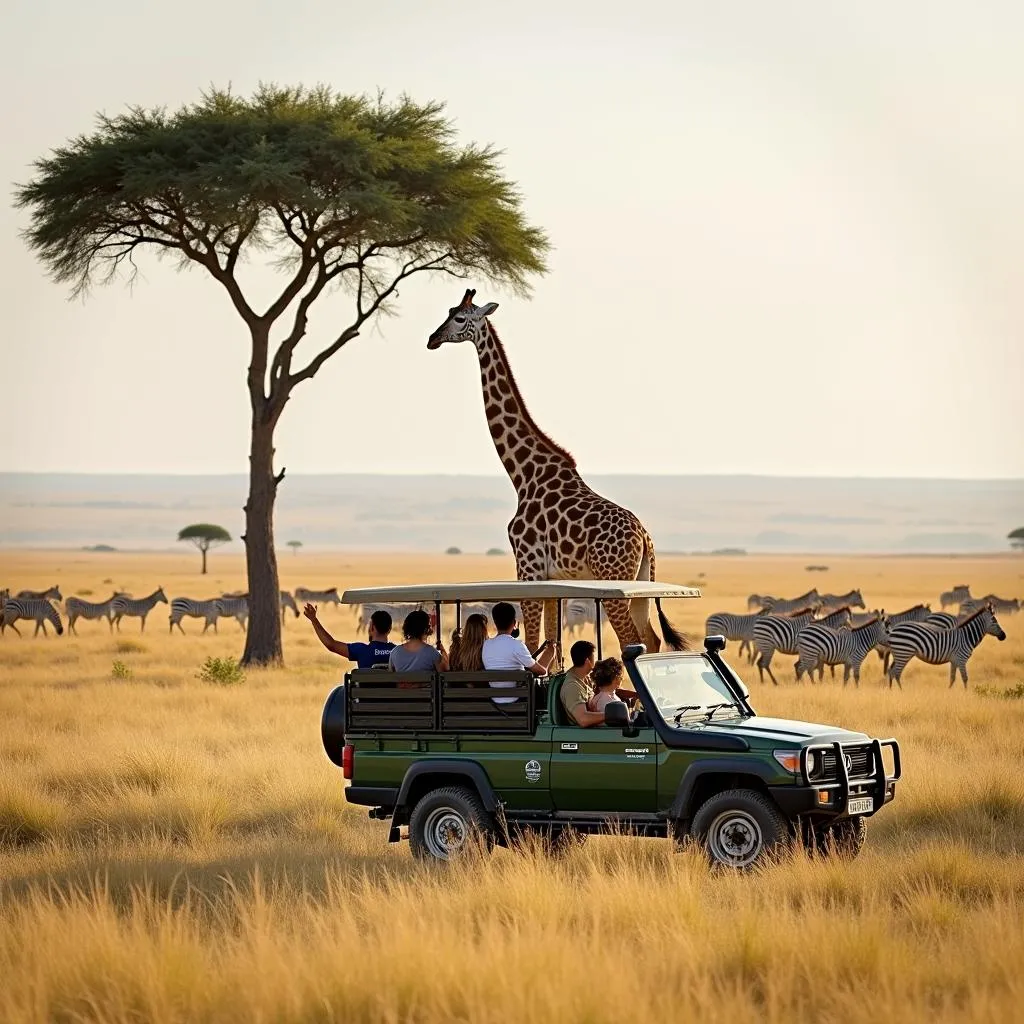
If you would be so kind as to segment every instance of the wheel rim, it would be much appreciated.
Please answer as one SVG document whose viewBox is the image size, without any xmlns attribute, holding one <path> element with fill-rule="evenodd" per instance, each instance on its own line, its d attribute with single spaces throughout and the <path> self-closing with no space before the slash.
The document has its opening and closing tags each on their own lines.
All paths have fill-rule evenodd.
<svg viewBox="0 0 1024 1024">
<path fill-rule="evenodd" d="M 438 859 L 447 860 L 465 848 L 469 837 L 469 824 L 460 813 L 449 807 L 440 807 L 431 812 L 424 825 L 424 839 L 426 847 L 432 856 Z"/>
<path fill-rule="evenodd" d="M 746 867 L 754 862 L 763 849 L 764 842 L 761 829 L 755 818 L 747 812 L 733 809 L 719 814 L 713 821 L 708 833 L 708 845 L 713 858 L 720 863 L 736 867 Z"/>
</svg>

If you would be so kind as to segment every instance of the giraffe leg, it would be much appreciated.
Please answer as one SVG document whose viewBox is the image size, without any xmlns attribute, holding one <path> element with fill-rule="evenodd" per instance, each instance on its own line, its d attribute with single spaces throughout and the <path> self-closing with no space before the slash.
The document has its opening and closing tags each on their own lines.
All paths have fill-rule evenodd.
<svg viewBox="0 0 1024 1024">
<path fill-rule="evenodd" d="M 525 643 L 531 652 L 535 651 L 539 645 L 543 607 L 543 603 L 539 601 L 522 601 L 522 608 L 525 631 Z"/>
<path fill-rule="evenodd" d="M 557 620 L 557 614 L 558 606 L 556 601 L 544 601 L 543 608 L 543 624 L 544 638 L 555 642 L 560 645 L 562 638 L 558 635 Z"/>
<path fill-rule="evenodd" d="M 643 642 L 636 625 L 630 613 L 629 603 L 625 601 L 605 601 L 604 606 L 608 620 L 614 631 L 620 647 L 620 651 L 632 644 Z"/>
</svg>

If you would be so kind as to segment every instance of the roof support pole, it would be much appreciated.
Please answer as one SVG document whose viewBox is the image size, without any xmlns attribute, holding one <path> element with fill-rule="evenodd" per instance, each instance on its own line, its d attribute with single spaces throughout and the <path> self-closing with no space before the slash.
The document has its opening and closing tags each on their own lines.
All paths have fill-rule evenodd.
<svg viewBox="0 0 1024 1024">
<path fill-rule="evenodd" d="M 602 610 L 601 599 L 596 599 L 595 604 L 596 645 L 596 650 L 597 660 L 602 660 Z"/>
</svg>

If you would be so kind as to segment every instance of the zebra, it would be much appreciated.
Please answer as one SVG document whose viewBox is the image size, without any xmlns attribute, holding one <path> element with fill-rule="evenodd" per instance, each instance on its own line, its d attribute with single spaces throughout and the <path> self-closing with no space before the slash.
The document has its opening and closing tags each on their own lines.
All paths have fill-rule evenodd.
<svg viewBox="0 0 1024 1024">
<path fill-rule="evenodd" d="M 242 630 L 246 631 L 249 612 L 248 594 L 222 594 L 218 601 L 221 608 L 221 614 L 225 617 L 234 617 Z"/>
<path fill-rule="evenodd" d="M 286 617 L 286 613 L 289 609 L 293 612 L 295 617 L 299 617 L 299 610 L 295 600 L 291 593 L 285 590 L 280 590 L 280 603 L 282 618 L 282 623 Z"/>
<path fill-rule="evenodd" d="M 871 649 L 886 638 L 886 622 L 883 613 L 859 626 L 847 629 L 835 629 L 814 622 L 801 631 L 796 639 L 799 656 L 795 669 L 798 683 L 804 671 L 808 672 L 812 682 L 815 669 L 819 669 L 819 682 L 823 679 L 825 665 L 834 666 L 841 663 L 844 667 L 843 686 L 847 684 L 852 670 L 855 685 L 859 686 L 861 666 Z"/>
<path fill-rule="evenodd" d="M 961 620 L 959 616 L 944 612 L 932 612 L 922 620 L 924 624 L 940 629 L 950 629 L 955 627 Z"/>
<path fill-rule="evenodd" d="M 186 597 L 175 597 L 170 601 L 169 633 L 173 633 L 175 625 L 183 635 L 185 634 L 180 620 L 184 617 L 204 618 L 203 634 L 212 625 L 216 634 L 217 630 L 217 621 L 222 612 L 222 603 L 220 599 L 213 599 L 197 601 Z"/>
<path fill-rule="evenodd" d="M 813 622 L 814 608 L 808 607 L 784 616 L 771 613 L 759 617 L 753 628 L 754 645 L 758 653 L 757 665 L 761 682 L 766 670 L 774 685 L 779 685 L 770 668 L 772 657 L 776 651 L 785 654 L 797 654 L 796 643 L 799 633 Z M 837 610 L 818 622 L 827 626 L 838 626 L 848 621 L 850 610 L 846 607 Z"/>
<path fill-rule="evenodd" d="M 43 600 L 61 602 L 63 598 L 58 585 L 55 585 L 44 591 L 23 590 L 18 592 L 16 596 L 18 599 L 33 600 Z"/>
<path fill-rule="evenodd" d="M 168 603 L 162 587 L 158 587 L 151 595 L 141 599 L 133 599 L 123 595 L 113 599 L 111 606 L 114 624 L 120 632 L 120 622 L 123 617 L 139 617 L 141 621 L 140 632 L 144 632 L 146 618 L 157 603 Z"/>
<path fill-rule="evenodd" d="M 958 606 L 965 601 L 971 599 L 970 589 L 970 585 L 955 585 L 951 591 L 943 592 L 940 596 L 940 606 L 943 611 L 948 607 L 954 606 Z"/>
<path fill-rule="evenodd" d="M 748 663 L 752 664 L 754 660 L 754 626 L 757 620 L 769 613 L 764 610 L 748 614 L 736 614 L 725 612 L 714 613 L 706 619 L 705 636 L 722 635 L 728 640 L 741 641 L 738 653 L 742 656 L 746 652 L 748 656 Z"/>
<path fill-rule="evenodd" d="M 747 601 L 747 611 L 762 610 L 766 609 L 781 599 L 770 595 L 762 595 L 754 593 L 748 596 Z"/>
<path fill-rule="evenodd" d="M 338 592 L 337 587 L 332 587 L 322 591 L 316 591 L 301 587 L 297 587 L 294 592 L 294 597 L 297 602 L 302 604 L 309 603 L 320 605 L 330 603 L 341 606 L 341 602 Z"/>
<path fill-rule="evenodd" d="M 886 620 L 889 629 L 904 622 L 919 621 L 925 621 L 932 613 L 929 604 L 918 604 L 903 611 L 886 616 Z M 876 645 L 876 651 L 882 663 L 883 673 L 887 675 L 890 661 L 891 652 L 886 637 Z"/>
<path fill-rule="evenodd" d="M 18 619 L 33 620 L 37 623 L 33 636 L 37 636 L 41 627 L 45 637 L 47 635 L 45 624 L 48 620 L 54 627 L 57 634 L 61 635 L 64 631 L 58 611 L 49 600 L 34 598 L 9 597 L 4 601 L 0 623 L 0 633 L 9 626 L 20 637 L 20 632 L 14 624 Z"/>
<path fill-rule="evenodd" d="M 783 615 L 802 610 L 809 607 L 815 610 L 821 606 L 821 600 L 818 592 L 815 588 L 800 596 L 792 599 L 775 599 L 765 606 L 772 614 Z"/>
<path fill-rule="evenodd" d="M 1000 598 L 992 593 L 983 598 L 976 599 L 972 598 L 965 601 L 960 605 L 960 615 L 970 614 L 987 604 L 991 606 L 993 612 L 1010 615 L 1018 613 L 1020 609 L 1019 599 L 1008 599 Z"/>
<path fill-rule="evenodd" d="M 77 619 L 96 620 L 106 617 L 111 632 L 113 631 L 112 612 L 113 601 L 120 596 L 130 596 L 122 592 L 115 591 L 106 601 L 96 603 L 87 601 L 75 596 L 69 596 L 65 603 L 65 610 L 68 617 L 68 627 L 69 633 L 77 635 L 75 624 Z"/>
<path fill-rule="evenodd" d="M 909 661 L 915 656 L 931 665 L 950 663 L 950 689 L 955 684 L 956 674 L 959 669 L 965 690 L 968 682 L 966 665 L 974 650 L 986 635 L 992 635 L 1003 641 L 1007 637 L 989 606 L 985 606 L 949 628 L 943 629 L 924 623 L 904 623 L 890 631 L 889 642 L 894 658 L 888 674 L 890 690 L 894 680 L 902 690 L 901 675 Z"/>
<path fill-rule="evenodd" d="M 855 608 L 865 609 L 866 607 L 863 598 L 859 589 L 854 589 L 843 595 L 829 594 L 820 595 L 819 598 L 823 609 L 831 610 L 844 606 Z"/>
</svg>

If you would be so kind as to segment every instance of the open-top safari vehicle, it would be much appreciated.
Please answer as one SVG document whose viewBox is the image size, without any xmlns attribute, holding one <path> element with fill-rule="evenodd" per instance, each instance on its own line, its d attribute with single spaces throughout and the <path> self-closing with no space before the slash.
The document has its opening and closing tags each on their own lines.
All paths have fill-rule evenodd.
<svg viewBox="0 0 1024 1024">
<path fill-rule="evenodd" d="M 641 644 L 621 652 L 629 684 L 638 697 L 632 712 L 621 702 L 607 705 L 604 724 L 583 729 L 568 719 L 558 695 L 565 673 L 540 678 L 516 671 L 401 674 L 379 669 L 352 671 L 329 696 L 322 715 L 322 740 L 329 759 L 343 769 L 348 802 L 369 806 L 372 819 L 391 819 L 390 841 L 400 841 L 405 825 L 414 855 L 445 860 L 472 842 L 513 846 L 529 833 L 556 850 L 587 834 L 613 831 L 697 841 L 716 863 L 744 868 L 792 841 L 803 841 L 826 853 L 855 855 L 864 843 L 865 820 L 893 798 L 901 770 L 898 743 L 830 726 L 756 716 L 745 685 L 722 657 L 725 639 L 712 635 L 701 651 L 648 654 Z M 597 613 L 596 644 L 600 645 L 602 601 L 700 597 L 699 590 L 670 584 L 630 581 L 551 581 L 421 585 L 347 591 L 343 603 L 412 602 L 434 607 L 439 637 L 443 606 L 453 605 L 456 626 L 464 603 L 557 599 L 560 636 L 562 599 L 593 599 Z M 514 682 L 514 688 L 494 690 L 490 682 Z M 495 702 L 496 693 L 515 702 Z"/>
</svg>

